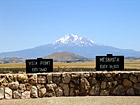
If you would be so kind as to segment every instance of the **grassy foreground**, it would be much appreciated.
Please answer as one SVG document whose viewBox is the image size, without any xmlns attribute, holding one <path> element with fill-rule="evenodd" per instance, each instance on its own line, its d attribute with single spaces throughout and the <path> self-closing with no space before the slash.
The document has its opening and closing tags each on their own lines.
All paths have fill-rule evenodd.
<svg viewBox="0 0 140 105">
<path fill-rule="evenodd" d="M 92 62 L 74 62 L 70 63 L 58 62 L 54 62 L 54 63 L 53 67 L 56 68 L 95 68 L 96 64 L 96 62 L 94 61 Z M 140 69 L 140 60 L 125 60 L 124 66 L 126 67 L 124 68 L 133 69 Z M 0 64 L 0 68 L 26 68 L 26 64 L 24 63 L 10 63 L 6 64 Z"/>
</svg>

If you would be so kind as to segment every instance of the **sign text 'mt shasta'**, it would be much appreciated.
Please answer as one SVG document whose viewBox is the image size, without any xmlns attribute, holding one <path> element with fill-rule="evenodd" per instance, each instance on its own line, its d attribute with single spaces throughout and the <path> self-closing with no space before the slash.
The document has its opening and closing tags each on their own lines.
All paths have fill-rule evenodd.
<svg viewBox="0 0 140 105">
<path fill-rule="evenodd" d="M 120 62 L 120 61 L 119 57 L 111 57 L 113 58 L 107 57 L 102 57 L 98 60 L 100 60 L 100 62 Z"/>
</svg>

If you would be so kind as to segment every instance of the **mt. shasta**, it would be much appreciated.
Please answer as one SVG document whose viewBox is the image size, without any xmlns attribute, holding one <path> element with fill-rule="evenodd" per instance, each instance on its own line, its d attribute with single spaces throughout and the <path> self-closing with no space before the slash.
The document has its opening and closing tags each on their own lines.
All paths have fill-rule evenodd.
<svg viewBox="0 0 140 105">
<path fill-rule="evenodd" d="M 68 34 L 70 35 L 66 35 L 58 40 L 57 40 L 54 42 L 49 44 L 43 45 L 33 48 L 24 50 L 9 52 L 0 53 L 0 58 L 8 57 L 13 56 L 25 58 L 34 58 L 43 57 L 51 54 L 55 52 L 63 52 L 65 51 L 72 52 L 78 55 L 90 58 L 94 58 L 98 55 L 99 56 L 100 54 L 100 56 L 108 54 L 119 55 L 124 55 L 126 57 L 140 57 L 140 51 L 137 51 L 125 49 L 121 49 L 109 46 L 101 45 L 103 44 L 98 44 L 91 40 L 90 39 L 77 36 L 78 35 Z"/>
</svg>

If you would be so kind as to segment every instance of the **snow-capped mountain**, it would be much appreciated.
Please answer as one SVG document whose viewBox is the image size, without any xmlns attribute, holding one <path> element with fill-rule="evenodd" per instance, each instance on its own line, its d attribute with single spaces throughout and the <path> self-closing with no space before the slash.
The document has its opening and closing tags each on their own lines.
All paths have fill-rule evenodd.
<svg viewBox="0 0 140 105">
<path fill-rule="evenodd" d="M 0 58 L 8 57 L 13 56 L 25 58 L 34 58 L 43 57 L 51 54 L 55 52 L 63 52 L 65 51 L 75 53 L 75 54 L 89 58 L 95 58 L 97 55 L 100 56 L 108 54 L 119 55 L 124 55 L 126 57 L 140 57 L 140 51 L 137 51 L 125 49 L 121 49 L 109 46 L 101 45 L 103 44 L 98 44 L 91 40 L 87 38 L 79 37 L 78 35 L 68 34 L 70 35 L 65 35 L 65 36 L 59 39 L 52 43 L 39 46 L 38 46 L 34 48 L 23 50 L 11 52 L 0 53 Z"/>
<path fill-rule="evenodd" d="M 57 40 L 52 44 L 60 44 L 67 45 L 65 44 L 72 46 L 76 45 L 81 46 L 94 46 L 96 43 L 93 41 L 87 38 L 80 37 L 77 35 L 69 34 L 67 35 L 66 35 L 58 40 Z"/>
</svg>

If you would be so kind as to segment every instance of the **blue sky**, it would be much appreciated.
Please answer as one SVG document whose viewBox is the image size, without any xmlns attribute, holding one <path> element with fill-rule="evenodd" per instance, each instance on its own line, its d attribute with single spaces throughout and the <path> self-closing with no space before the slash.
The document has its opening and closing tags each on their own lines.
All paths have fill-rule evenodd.
<svg viewBox="0 0 140 105">
<path fill-rule="evenodd" d="M 41 45 L 50 43 L 62 37 L 66 34 L 70 34 L 70 33 L 89 38 L 97 43 L 101 43 L 102 44 L 124 49 L 132 49 L 140 51 L 140 1 L 138 0 L 1 0 L 0 3 L 0 52 L 4 52 L 20 50 L 35 47 Z"/>
</svg>

